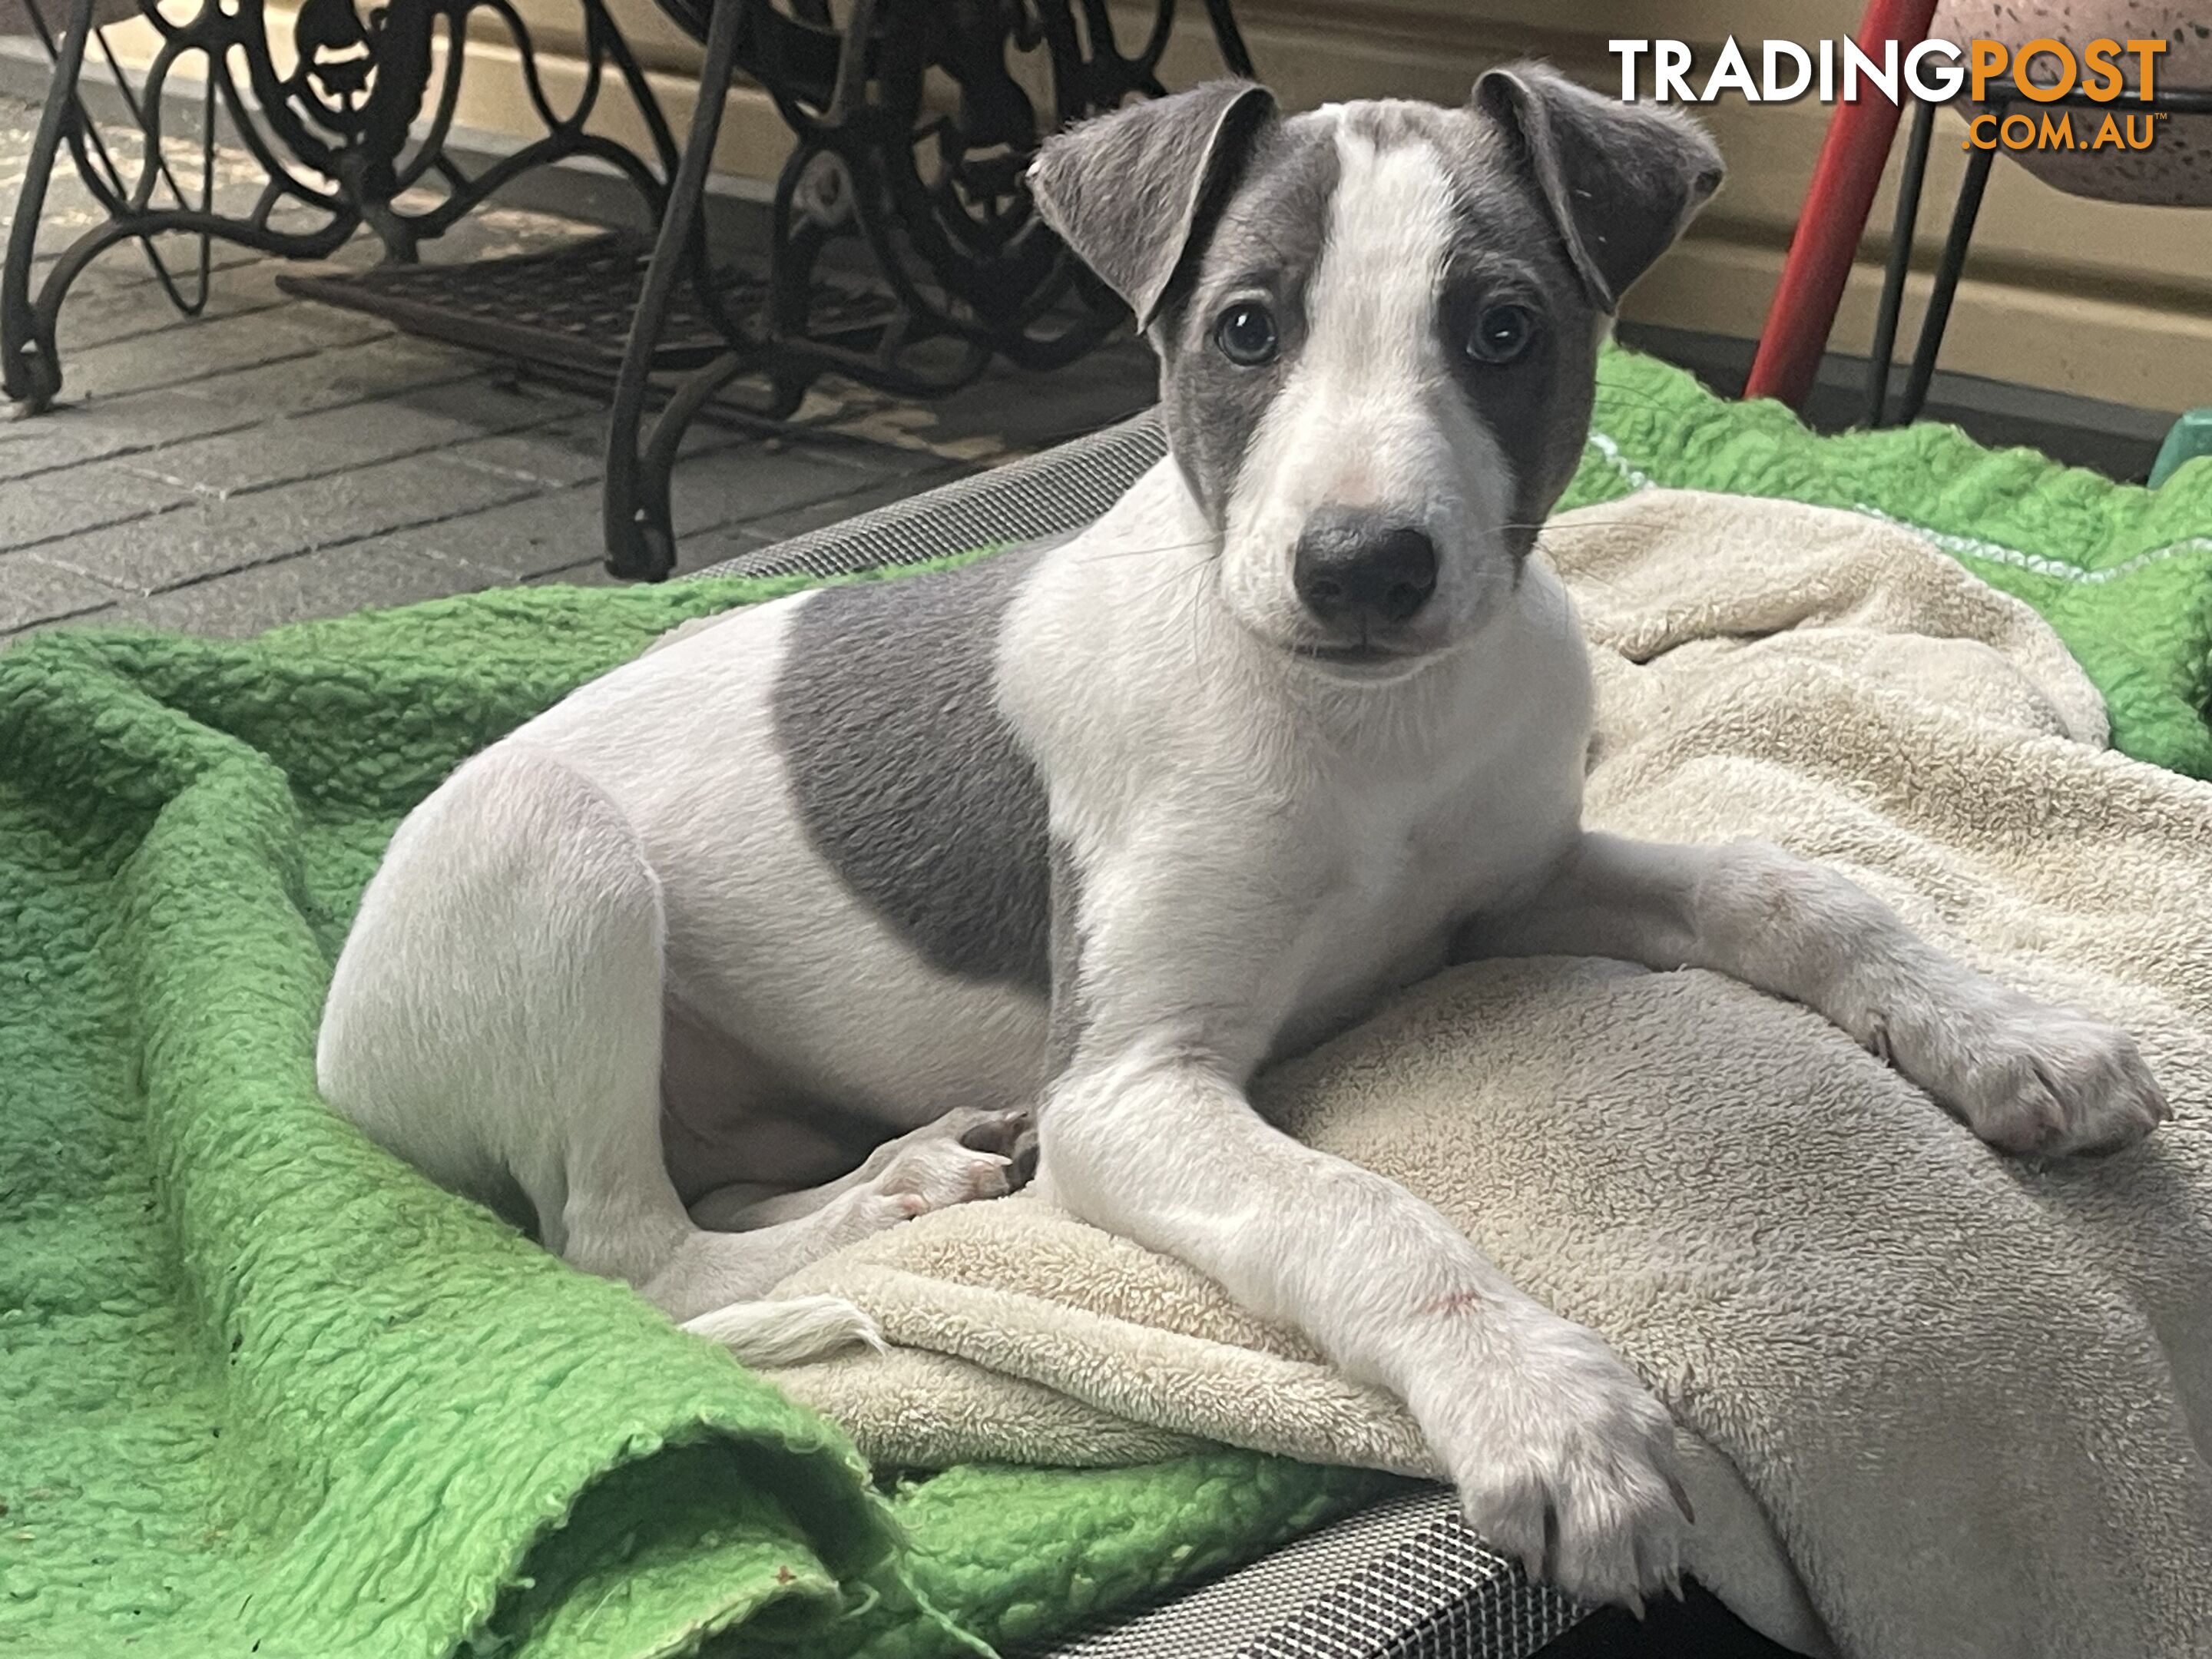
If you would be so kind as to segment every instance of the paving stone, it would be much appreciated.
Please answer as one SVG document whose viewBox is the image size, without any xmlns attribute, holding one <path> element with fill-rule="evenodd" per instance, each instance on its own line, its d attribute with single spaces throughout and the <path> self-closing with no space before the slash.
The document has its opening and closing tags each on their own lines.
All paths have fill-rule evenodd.
<svg viewBox="0 0 2212 1659">
<path fill-rule="evenodd" d="M 594 560 L 564 567 L 530 577 L 524 585 L 532 586 L 559 585 L 592 587 L 604 587 L 626 586 L 606 570 L 603 561 Z"/>
<path fill-rule="evenodd" d="M 125 244 L 106 251 L 80 273 L 72 283 L 68 305 L 85 296 L 144 289 L 142 299 L 153 312 L 174 314 L 159 295 L 158 278 L 137 244 Z M 267 257 L 255 251 L 218 241 L 210 249 L 210 270 L 218 275 L 258 264 Z M 198 245 L 187 237 L 159 238 L 168 270 L 177 273 L 197 272 L 198 258 Z M 57 246 L 33 258 L 30 289 L 35 297 L 58 261 L 60 249 Z M 8 177 L 0 176 L 0 199 L 15 200 L 16 188 Z"/>
<path fill-rule="evenodd" d="M 49 554 L 51 561 L 120 588 L 146 593 L 398 528 L 430 523 L 534 493 L 534 487 L 433 455 L 415 457 L 222 499 L 198 501 L 175 512 L 71 539 Z"/>
<path fill-rule="evenodd" d="M 0 637 L 48 627 L 127 620 L 235 635 L 289 620 L 526 580 L 605 585 L 599 480 L 604 464 L 605 392 L 560 390 L 489 356 L 397 333 L 375 318 L 285 296 L 276 279 L 295 265 L 217 244 L 211 313 L 197 323 L 177 319 L 134 249 L 116 248 L 82 275 L 63 317 L 64 404 L 46 417 L 0 426 L 0 546 L 28 534 L 33 550 L 0 553 Z M 975 465 L 1109 418 L 1149 390 L 1149 368 L 1133 346 L 1104 358 L 1102 376 L 1030 377 L 1000 369 L 948 402 L 916 404 L 828 380 L 799 420 L 769 437 L 757 425 L 698 421 L 686 435 L 674 493 L 682 570 L 691 571 L 973 470 Z M 536 251 L 592 232 L 551 216 L 501 209 L 479 212 L 422 252 L 433 262 Z M 0 100 L 0 198 L 36 112 Z M 69 180 L 45 245 L 49 258 L 99 211 Z M 364 270 L 383 256 L 366 234 L 333 252 L 329 267 Z M 251 161 L 229 155 L 219 167 L 226 204 L 251 186 Z M 189 269 L 197 251 L 173 238 L 172 264 Z"/>
<path fill-rule="evenodd" d="M 96 610 L 113 603 L 119 597 L 113 588 L 45 562 L 31 552 L 0 553 L 0 636 L 56 618 Z"/>
<path fill-rule="evenodd" d="M 419 253 L 425 263 L 450 263 L 534 252 L 600 234 L 597 227 L 521 210 L 491 208 L 466 217 L 441 237 L 422 243 Z M 34 294 L 70 240 L 104 222 L 104 214 L 76 183 L 66 163 L 49 191 L 46 221 L 32 270 Z M 83 295 L 153 285 L 156 280 L 135 242 L 106 249 L 72 283 L 71 301 Z M 357 270 L 376 264 L 386 257 L 380 240 L 364 228 L 327 256 L 326 264 Z M 234 273 L 258 264 L 287 264 L 252 249 L 217 240 L 210 251 L 210 270 Z M 250 212 L 259 189 L 258 176 L 240 173 L 233 180 L 218 182 L 218 205 L 240 217 Z M 181 235 L 160 240 L 168 268 L 183 278 L 197 271 L 199 255 L 195 240 Z M 272 229 L 313 233 L 327 222 L 319 212 L 282 208 L 270 222 Z M 19 185 L 21 161 L 11 168 L 5 149 L 0 149 L 0 200 L 14 200 Z M 6 111 L 0 108 L 0 133 L 9 125 Z M 315 270 L 315 262 L 301 261 L 293 269 Z"/>
<path fill-rule="evenodd" d="M 494 206 L 465 216 L 440 238 L 422 245 L 421 254 L 425 263 L 455 263 L 536 252 L 601 234 L 599 228 L 549 214 Z M 412 204 L 418 198 L 412 192 L 400 198 L 403 206 Z"/>
<path fill-rule="evenodd" d="M 721 537 L 742 520 L 729 515 L 805 511 L 810 501 L 895 499 L 913 488 L 907 478 L 875 479 L 856 492 L 854 483 L 868 476 L 841 457 L 831 459 L 735 440 L 730 447 L 678 461 L 672 503 L 681 571 L 694 569 L 738 551 L 702 551 L 693 544 Z M 380 543 L 526 581 L 600 561 L 604 556 L 600 495 L 592 478 L 582 484 L 381 537 Z M 503 441 L 488 440 L 470 450 L 497 450 Z M 830 510 L 823 522 L 845 515 L 842 510 Z M 938 463 L 948 477 L 960 469 Z M 757 536 L 741 545 L 764 544 Z"/>
<path fill-rule="evenodd" d="M 392 332 L 389 325 L 362 314 L 293 301 L 281 307 L 201 323 L 180 320 L 177 325 L 128 340 L 63 353 L 64 395 L 74 397 L 175 386 L 236 369 L 311 357 L 329 346 L 353 343 Z"/>
<path fill-rule="evenodd" d="M 245 637 L 287 622 L 345 614 L 360 609 L 408 604 L 497 585 L 489 575 L 387 548 L 348 545 L 323 550 L 138 599 L 121 606 L 118 616 L 151 625 L 225 637 Z"/>
<path fill-rule="evenodd" d="M 242 217 L 252 213 L 267 175 L 247 151 L 219 147 L 214 162 L 215 211 L 226 216 Z M 105 210 L 81 179 L 65 148 L 48 183 L 43 220 L 46 226 L 103 222 Z M 182 186 L 184 198 L 195 207 L 199 202 L 202 162 L 198 141 L 172 129 L 163 149 L 171 179 Z M 148 148 L 144 134 L 130 126 L 100 125 L 98 137 L 125 179 L 126 190 L 136 185 Z M 166 180 L 156 179 L 151 203 L 156 208 L 175 207 L 179 198 Z M 11 173 L 27 170 L 31 143 L 27 134 L 20 149 L 11 155 Z"/>
<path fill-rule="evenodd" d="M 410 350 L 415 343 L 395 337 L 332 351 L 316 358 L 310 375 L 295 362 L 174 387 L 62 404 L 38 416 L 0 421 L 0 481 L 24 478 L 91 460 L 130 455 L 258 428 L 278 431 L 291 416 L 386 397 L 473 422 L 478 429 L 515 424 L 495 412 L 522 399 L 538 418 L 585 401 L 557 390 L 526 384 L 520 388 L 476 356 Z M 159 476 L 164 468 L 147 463 L 137 469 Z"/>
<path fill-rule="evenodd" d="M 879 476 L 927 473 L 936 470 L 950 459 L 970 464 L 997 459 L 1008 447 L 996 437 L 980 443 L 981 454 L 969 453 L 966 440 L 953 440 L 949 449 L 933 447 L 939 439 L 932 410 L 921 405 L 901 403 L 866 389 L 846 387 L 837 401 L 821 408 L 804 407 L 788 427 L 775 434 L 773 441 L 823 456 L 846 455 Z"/>
<path fill-rule="evenodd" d="M 586 406 L 574 419 L 474 446 L 471 457 L 479 463 L 563 485 L 592 482 L 604 476 L 608 417 L 605 407 L 580 397 L 575 401 Z M 696 422 L 684 434 L 675 477 L 678 482 L 710 476 L 715 469 L 699 459 L 756 448 L 764 458 L 791 452 L 832 466 L 846 466 L 872 477 L 883 476 L 875 453 L 843 441 L 793 447 L 779 438 L 763 439 L 758 434 Z M 702 511 L 713 507 L 712 501 L 702 501 Z M 676 509 L 680 519 L 684 510 L 679 501 Z"/>
<path fill-rule="evenodd" d="M 904 479 L 878 480 L 854 492 L 855 470 L 841 462 L 787 451 L 769 451 L 754 444 L 702 454 L 678 463 L 672 501 L 680 569 L 690 570 L 728 553 L 702 556 L 693 550 L 693 540 L 738 522 L 731 514 L 790 514 L 816 501 L 895 499 L 913 487 Z M 585 483 L 379 538 L 386 544 L 524 580 L 604 558 L 601 498 L 594 479 Z M 844 515 L 832 509 L 823 523 Z M 959 470 L 940 465 L 948 477 Z M 471 449 L 495 447 L 495 440 Z"/>
<path fill-rule="evenodd" d="M 442 380 L 392 393 L 391 400 L 411 409 L 440 415 L 475 426 L 486 433 L 519 433 L 526 428 L 566 434 L 571 427 L 590 433 L 589 447 L 597 451 L 605 405 L 598 399 L 520 374 L 502 363 L 472 356 L 479 372 L 465 380 Z M 500 453 L 499 444 L 474 445 L 471 453 Z"/>
<path fill-rule="evenodd" d="M 915 474 L 902 473 L 887 478 L 880 471 L 842 451 L 819 453 L 794 444 L 772 447 L 755 441 L 678 462 L 672 483 L 672 522 L 679 538 L 726 524 L 750 524 L 827 501 L 879 489 L 892 497 L 914 493 Z M 948 465 L 939 460 L 933 468 L 942 471 Z"/>
<path fill-rule="evenodd" d="M 448 517 L 434 524 L 378 537 L 377 544 L 442 561 L 502 580 L 528 580 L 603 556 L 599 490 L 589 485 L 548 492 L 487 509 Z"/>
<path fill-rule="evenodd" d="M 191 321 L 208 323 L 224 318 L 254 314 L 295 302 L 276 286 L 276 277 L 289 268 L 283 261 L 261 258 L 240 267 L 211 271 L 206 302 L 196 319 L 187 319 L 152 292 L 137 286 L 89 292 L 74 289 L 58 318 L 58 345 L 65 363 L 72 354 L 102 345 L 137 338 Z M 179 287 L 188 299 L 198 292 L 197 259 L 179 273 Z M 303 272 L 331 267 L 310 264 L 298 267 Z"/>
<path fill-rule="evenodd" d="M 131 471 L 119 463 L 109 459 L 10 484 L 0 495 L 0 550 L 36 544 L 164 512 L 191 499 L 191 492 Z"/>
<path fill-rule="evenodd" d="M 604 413 L 597 411 L 502 436 L 490 437 L 472 447 L 469 463 L 519 478 L 562 488 L 599 479 L 604 469 L 606 421 Z"/>
<path fill-rule="evenodd" d="M 495 373 L 483 356 L 437 343 L 400 335 L 386 335 L 317 351 L 310 359 L 295 358 L 233 371 L 161 390 L 179 399 L 198 399 L 216 410 L 251 409 L 271 419 L 484 375 Z M 125 393 L 133 398 L 157 395 L 149 390 Z"/>
<path fill-rule="evenodd" d="M 765 543 L 781 540 L 836 523 L 856 514 L 918 494 L 977 470 L 956 462 L 939 461 L 933 473 L 878 482 L 861 489 L 743 521 L 742 527 Z M 728 528 L 727 524 L 701 527 L 713 532 Z"/>
<path fill-rule="evenodd" d="M 425 386 L 492 374 L 495 370 L 480 356 L 395 334 L 328 349 L 305 357 L 283 359 L 182 383 L 76 397 L 69 388 L 53 410 L 20 423 L 35 431 L 47 422 L 80 415 L 103 422 L 110 418 L 156 429 L 161 441 L 173 441 L 260 420 L 270 420 Z"/>
<path fill-rule="evenodd" d="M 164 447 L 122 463 L 129 469 L 185 489 L 228 495 L 441 448 L 457 456 L 474 454 L 485 434 L 555 420 L 567 405 L 483 383 L 468 382 L 313 412 L 225 434 Z"/>
<path fill-rule="evenodd" d="M 1039 449 L 1120 421 L 1157 401 L 1157 362 L 1148 349 L 1133 337 L 1109 342 L 1085 361 L 1079 371 L 1042 374 L 995 362 L 978 380 L 940 399 L 906 400 L 832 377 L 811 390 L 798 422 L 810 432 L 865 441 L 872 449 L 914 457 L 917 469 L 942 458 L 985 465 Z"/>
<path fill-rule="evenodd" d="M 0 417 L 0 483 L 151 447 L 164 440 L 180 411 L 152 405 L 142 410 L 127 410 L 119 402 L 93 413 L 89 405 L 61 405 L 37 416 Z M 193 429 L 204 430 L 213 412 L 202 405 L 192 414 Z M 234 409 L 229 418 L 234 427 L 252 424 L 254 411 Z"/>
</svg>

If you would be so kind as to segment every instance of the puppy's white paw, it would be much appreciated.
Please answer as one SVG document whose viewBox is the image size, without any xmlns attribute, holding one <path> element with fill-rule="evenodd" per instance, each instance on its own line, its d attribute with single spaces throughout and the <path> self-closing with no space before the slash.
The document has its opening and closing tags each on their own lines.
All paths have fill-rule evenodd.
<svg viewBox="0 0 2212 1659">
<path fill-rule="evenodd" d="M 1502 1343 L 1497 1327 L 1464 1346 L 1443 1374 L 1409 1391 L 1408 1404 L 1459 1492 L 1468 1522 L 1492 1547 L 1519 1560 L 1532 1580 L 1549 1580 L 1577 1598 L 1641 1609 L 1646 1598 L 1663 1590 L 1680 1597 L 1682 1542 L 1691 1516 L 1680 1479 L 1673 1420 L 1664 1407 L 1595 1333 L 1532 1308 Z"/>
<path fill-rule="evenodd" d="M 1892 1021 L 1878 1033 L 1873 1046 L 1995 1149 L 2017 1155 L 2057 1156 L 2111 1152 L 2132 1145 L 2172 1114 L 2131 1036 L 2115 1027 L 2070 1011 L 2048 1006 L 2001 986 L 1974 987 L 1950 1005 L 1925 1009 L 1910 1021 Z"/>
<path fill-rule="evenodd" d="M 917 1214 L 963 1202 L 1006 1195 L 1012 1188 L 1012 1159 L 998 1152 L 975 1151 L 960 1143 L 950 1140 L 908 1147 L 868 1184 L 871 1190 L 887 1198 L 913 1200 L 910 1213 Z"/>
<path fill-rule="evenodd" d="M 876 1147 L 859 1172 L 871 1180 L 888 1175 L 898 1164 L 944 1156 L 954 1149 L 1014 1157 L 1034 1135 L 1034 1114 L 1027 1109 L 1001 1109 L 957 1108 L 913 1131 Z"/>
<path fill-rule="evenodd" d="M 957 1109 L 921 1127 L 877 1148 L 860 1170 L 862 1183 L 843 1195 L 841 1237 L 860 1237 L 951 1205 L 1005 1195 L 1021 1184 L 1026 1172 L 1018 1157 L 1033 1126 L 1029 1111 Z"/>
</svg>

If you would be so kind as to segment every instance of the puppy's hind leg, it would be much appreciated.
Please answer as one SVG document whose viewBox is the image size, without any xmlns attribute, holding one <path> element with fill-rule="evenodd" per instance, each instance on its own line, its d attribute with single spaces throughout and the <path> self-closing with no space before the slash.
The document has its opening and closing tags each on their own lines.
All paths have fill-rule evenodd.
<svg viewBox="0 0 2212 1659">
<path fill-rule="evenodd" d="M 1025 1182 L 1034 1162 L 1035 1138 L 1033 1114 L 1027 1109 L 1001 1109 L 957 1108 L 926 1126 L 878 1146 L 859 1167 L 845 1176 L 811 1188 L 784 1192 L 755 1183 L 738 1183 L 708 1193 L 690 1204 L 690 1213 L 698 1226 L 721 1231 L 742 1231 L 784 1225 L 822 1212 L 860 1190 L 897 1202 L 894 1207 L 915 1216 L 957 1203 L 1004 1195 Z"/>
<path fill-rule="evenodd" d="M 534 1212 L 542 1243 L 579 1269 L 626 1280 L 679 1321 L 757 1297 L 820 1249 L 817 1222 L 737 1235 L 702 1233 L 687 1215 L 665 1168 L 660 1134 L 664 921 L 659 883 L 629 822 L 598 787 L 552 756 L 508 744 L 471 760 L 403 823 L 368 890 L 333 976 L 317 1058 L 325 1097 L 375 1139 L 450 1188 L 486 1200 L 519 1187 Z M 865 1317 L 848 1304 L 817 1298 L 726 1322 L 742 1356 L 787 1357 L 796 1337 L 815 1350 L 873 1334 Z"/>
<path fill-rule="evenodd" d="M 690 1215 L 702 1227 L 775 1243 L 793 1269 L 848 1243 L 948 1205 L 1003 1195 L 1026 1178 L 1025 1165 L 1035 1159 L 1031 1114 L 1025 1109 L 956 1109 L 939 1120 L 878 1147 L 860 1168 L 844 1177 L 813 1188 L 781 1194 L 744 1182 L 707 1194 L 691 1206 Z M 768 1302 L 742 1302 L 688 1321 L 684 1328 L 722 1343 L 753 1364 L 794 1364 L 853 1341 L 883 1346 L 872 1322 L 849 1304 L 827 1296 Z"/>
</svg>

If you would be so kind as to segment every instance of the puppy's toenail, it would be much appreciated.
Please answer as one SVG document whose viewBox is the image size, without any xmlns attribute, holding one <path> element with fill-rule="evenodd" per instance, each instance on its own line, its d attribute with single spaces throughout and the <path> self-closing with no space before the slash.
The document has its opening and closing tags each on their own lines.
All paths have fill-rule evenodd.
<svg viewBox="0 0 2212 1659">
<path fill-rule="evenodd" d="M 1696 1519 L 1694 1510 L 1688 1494 L 1680 1480 L 1670 1473 L 1665 1477 L 1671 1498 L 1686 1522 L 1694 1526 Z"/>
</svg>

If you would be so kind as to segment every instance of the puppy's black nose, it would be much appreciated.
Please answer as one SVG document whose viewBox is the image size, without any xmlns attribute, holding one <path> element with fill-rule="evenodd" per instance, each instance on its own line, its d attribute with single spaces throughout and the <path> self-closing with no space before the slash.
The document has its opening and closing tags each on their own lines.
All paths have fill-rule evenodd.
<svg viewBox="0 0 2212 1659">
<path fill-rule="evenodd" d="M 1392 525 L 1370 514 L 1319 514 L 1308 525 L 1295 550 L 1293 580 L 1298 598 L 1316 617 L 1332 625 L 1361 628 L 1402 624 L 1417 615 L 1434 593 L 1437 575 L 1437 551 L 1430 537 L 1419 528 Z"/>
</svg>

